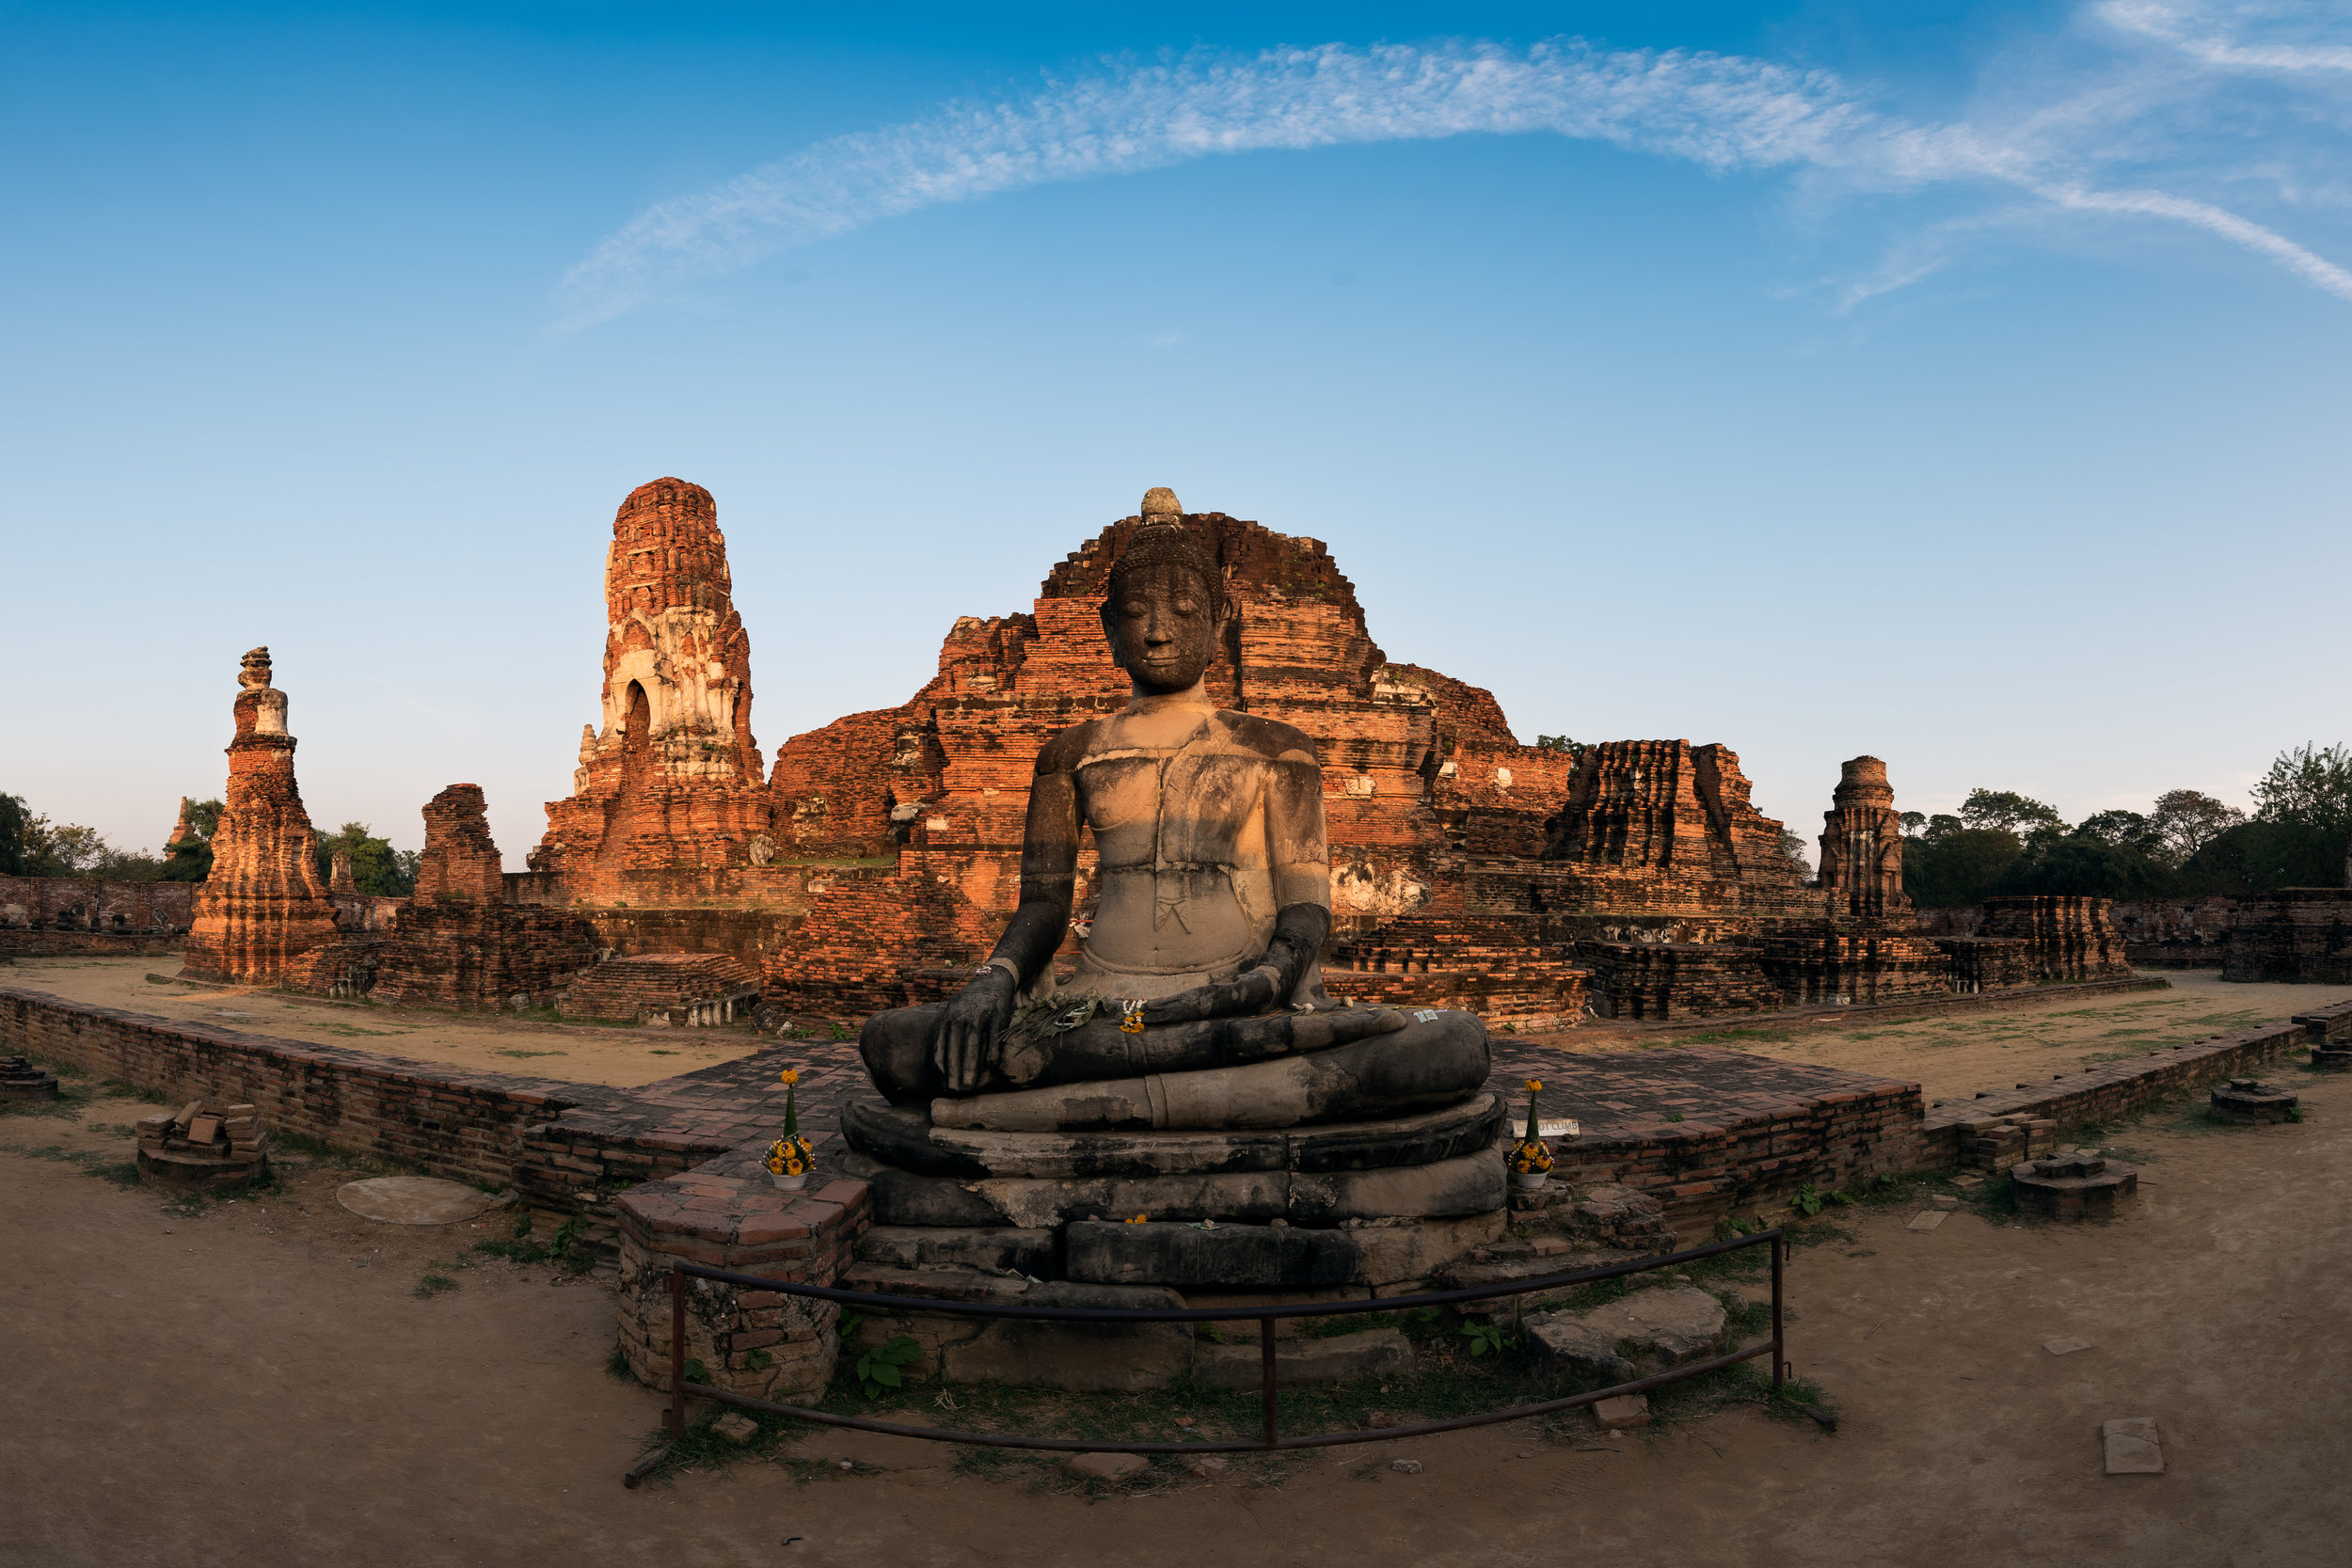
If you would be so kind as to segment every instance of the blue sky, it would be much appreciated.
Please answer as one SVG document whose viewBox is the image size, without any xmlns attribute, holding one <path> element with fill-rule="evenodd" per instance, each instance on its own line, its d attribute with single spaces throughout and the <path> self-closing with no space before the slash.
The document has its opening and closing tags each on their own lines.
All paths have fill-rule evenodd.
<svg viewBox="0 0 2352 1568">
<path fill-rule="evenodd" d="M 2337 610 L 2352 484 L 2352 25 L 2340 8 L 2112 0 L 2087 5 L 1108 7 L 977 18 L 968 8 L 537 7 L 147 8 L 0 7 L 0 181 L 11 242 L 0 249 L 0 509 L 17 663 L 0 786 L 132 848 L 159 842 L 180 794 L 218 792 L 238 654 L 273 647 L 315 820 L 362 819 L 413 847 L 422 801 L 451 781 L 482 783 L 511 867 L 536 840 L 596 704 L 604 541 L 628 489 L 675 473 L 717 494 L 752 646 L 761 744 L 914 691 L 954 616 L 1025 610 L 1050 564 L 1163 483 L 1184 499 L 1329 543 L 1388 653 L 1495 689 L 1519 732 L 1724 741 L 1741 752 L 1763 809 L 1813 832 L 1843 757 L 1885 756 L 1903 806 L 1949 810 L 1975 784 L 2040 795 L 2074 817 L 2185 785 L 2236 800 L 2280 749 L 2350 736 Z"/>
</svg>

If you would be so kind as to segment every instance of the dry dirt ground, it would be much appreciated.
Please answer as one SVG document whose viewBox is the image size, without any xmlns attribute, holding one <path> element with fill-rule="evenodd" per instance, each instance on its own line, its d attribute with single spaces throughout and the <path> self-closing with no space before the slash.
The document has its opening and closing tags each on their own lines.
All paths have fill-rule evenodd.
<svg viewBox="0 0 2352 1568">
<path fill-rule="evenodd" d="M 2222 1131 L 2177 1109 L 2105 1135 L 2144 1162 L 2137 1212 L 2110 1226 L 2024 1227 L 1961 1210 L 1931 1232 L 1906 1229 L 1913 1209 L 1834 1211 L 1848 1237 L 1799 1250 L 1789 1275 L 1791 1359 L 1843 1412 L 1836 1434 L 1741 1409 L 1608 1443 L 1580 1418 L 1553 1439 L 1520 1425 L 1282 1461 L 1269 1481 L 1189 1481 L 1138 1497 L 958 1473 L 954 1449 L 823 1433 L 798 1445 L 799 1460 L 859 1459 L 860 1469 L 752 1460 L 628 1493 L 617 1480 L 658 1418 L 659 1396 L 607 1375 L 613 1307 L 598 1275 L 550 1289 L 550 1270 L 467 1257 L 504 1218 L 439 1229 L 371 1225 L 337 1208 L 333 1188 L 365 1170 L 330 1158 L 293 1159 L 282 1194 L 191 1207 L 101 1179 L 128 1160 L 135 1100 L 97 1098 L 69 1116 L 0 1115 L 0 1334 L 9 1375 L 0 1381 L 0 1563 L 203 1565 L 499 1563 L 1290 1565 L 1513 1560 L 1654 1565 L 2339 1565 L 2352 1514 L 2344 1302 L 2352 1296 L 2352 1082 L 2281 1067 L 2310 1109 L 2304 1123 Z M 2156 1418 L 2169 1469 L 2161 1476 L 2103 1474 L 2098 1423 L 2126 1415 Z M 2041 1347 L 2059 1336 L 2090 1341 L 2061 1358 Z M 429 1273 L 456 1284 L 421 1297 Z"/>
<path fill-rule="evenodd" d="M 44 991 L 78 1002 L 323 1044 L 505 1072 L 630 1087 L 750 1054 L 763 1044 L 748 1028 L 682 1030 L 552 1023 L 528 1019 L 388 1007 L 292 996 L 276 990 L 151 982 L 147 975 L 177 974 L 177 958 L 24 958 L 0 968 L 0 985 Z"/>
<path fill-rule="evenodd" d="M 1731 1019 L 1708 1031 L 1672 1033 L 1624 1028 L 1592 1028 L 1540 1037 L 1542 1043 L 1570 1050 L 1615 1050 L 1704 1044 L 1920 1083 L 1925 1101 L 1956 1100 L 2048 1079 L 2052 1075 L 2290 1017 L 2308 1009 L 2352 998 L 2352 987 L 2222 983 L 2217 971 L 2164 971 L 2171 989 L 2091 998 L 2058 997 L 2038 1006 L 1994 1011 L 1847 1025 L 1825 1022 L 1795 1026 Z"/>
</svg>

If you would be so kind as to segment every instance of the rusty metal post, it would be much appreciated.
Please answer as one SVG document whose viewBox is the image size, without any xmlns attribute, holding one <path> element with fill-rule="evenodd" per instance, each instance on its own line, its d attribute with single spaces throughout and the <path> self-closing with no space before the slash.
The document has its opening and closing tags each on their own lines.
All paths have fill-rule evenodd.
<svg viewBox="0 0 2352 1568">
<path fill-rule="evenodd" d="M 685 1361 L 686 1276 L 675 1264 L 670 1281 L 673 1309 L 671 1402 L 666 1422 L 674 1437 L 682 1437 L 686 1426 Z"/>
<path fill-rule="evenodd" d="M 1262 1400 L 1264 1444 L 1270 1449 L 1279 1443 L 1275 1329 L 1276 1319 L 1267 1317 L 1260 1319 L 1262 1361 Z"/>
<path fill-rule="evenodd" d="M 1771 1243 L 1772 1258 L 1772 1383 L 1775 1397 L 1783 1392 L 1787 1368 L 1784 1357 L 1783 1289 L 1785 1237 L 1775 1236 Z"/>
</svg>

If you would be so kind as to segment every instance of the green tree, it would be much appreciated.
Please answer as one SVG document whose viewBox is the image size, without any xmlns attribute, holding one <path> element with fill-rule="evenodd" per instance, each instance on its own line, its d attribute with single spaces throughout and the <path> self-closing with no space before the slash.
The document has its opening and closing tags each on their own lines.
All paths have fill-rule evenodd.
<svg viewBox="0 0 2352 1568">
<path fill-rule="evenodd" d="M 320 835 L 316 843 L 317 863 L 323 880 L 331 875 L 332 855 L 339 848 L 349 851 L 355 886 L 361 894 L 399 896 L 414 892 L 417 855 L 395 850 L 389 842 L 373 834 L 369 824 L 348 820 L 330 835 Z"/>
<path fill-rule="evenodd" d="M 2067 825 L 2061 816 L 2047 804 L 2014 792 L 1974 789 L 1961 806 L 1961 820 L 1967 829 L 2006 832 L 2023 838 L 2044 832 L 2065 832 Z"/>
<path fill-rule="evenodd" d="M 2086 819 L 2074 830 L 2074 835 L 2118 849 L 2163 859 L 2165 847 L 2160 832 L 2148 816 L 2122 810 L 2110 810 L 2096 814 Z"/>
<path fill-rule="evenodd" d="M 14 795 L 0 794 L 0 875 L 19 876 L 27 874 L 25 868 L 31 815 L 24 800 Z"/>
<path fill-rule="evenodd" d="M 1539 735 L 1534 742 L 1535 748 L 1565 753 L 1573 760 L 1580 760 L 1593 746 L 1589 743 L 1581 742 L 1564 735 Z"/>
<path fill-rule="evenodd" d="M 2016 834 L 2001 829 L 1966 827 L 1957 818 L 1940 815 L 1931 818 L 1927 832 L 1906 848 L 1904 856 L 1904 889 L 1912 903 L 1924 909 L 1975 904 L 1993 892 L 2002 873 L 2019 857 L 2025 847 Z"/>
<path fill-rule="evenodd" d="M 165 859 L 157 879 L 167 881 L 200 882 L 207 879 L 213 863 L 212 840 L 217 832 L 219 820 L 225 808 L 222 800 L 217 798 L 190 802 L 187 814 L 189 835 L 165 847 Z"/>
<path fill-rule="evenodd" d="M 2149 819 L 2153 830 L 2162 843 L 2166 856 L 2176 865 L 2186 863 L 2220 833 L 2248 820 L 2245 813 L 2198 791 L 2179 788 L 2157 796 Z"/>
<path fill-rule="evenodd" d="M 2177 878 L 2172 867 L 2150 850 L 2145 841 L 2119 841 L 2079 830 L 2064 836 L 2038 838 L 1996 875 L 1990 890 L 1998 895 L 2042 894 L 2083 895 L 2119 899 L 2160 898 L 2174 891 Z M 2114 813 L 2102 816 L 2137 816 L 2129 813 Z"/>
<path fill-rule="evenodd" d="M 2223 829 L 2206 840 L 2184 866 L 2185 882 L 2198 892 L 2243 896 L 2283 887 L 2338 887 L 2346 884 L 2346 844 L 2352 844 L 2352 748 L 2309 744 L 2281 753 L 2253 790 L 2253 818 Z"/>
</svg>

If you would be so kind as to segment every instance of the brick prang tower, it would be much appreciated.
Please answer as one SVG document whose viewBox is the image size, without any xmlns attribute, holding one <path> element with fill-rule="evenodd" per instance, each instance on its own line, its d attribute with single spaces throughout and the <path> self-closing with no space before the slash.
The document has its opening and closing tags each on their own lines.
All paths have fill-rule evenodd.
<svg viewBox="0 0 2352 1568">
<path fill-rule="evenodd" d="M 224 807 L 212 841 L 214 864 L 199 894 L 183 956 L 183 970 L 194 978 L 275 985 L 293 978 L 306 957 L 337 942 L 334 911 L 316 864 L 316 836 L 300 797 L 293 768 L 296 739 L 287 732 L 287 695 L 272 687 L 270 653 L 264 645 L 243 656 Z"/>
<path fill-rule="evenodd" d="M 562 874 L 565 897 L 572 901 L 659 903 L 703 890 L 675 883 L 677 875 L 764 864 L 771 851 L 769 798 L 760 752 L 751 731 L 750 644 L 732 599 L 731 577 L 712 496 L 701 486 L 668 476 L 635 489 L 617 510 L 606 572 L 608 625 L 599 725 L 584 727 L 572 798 L 548 804 L 549 827 L 530 860 L 532 870 Z"/>
</svg>

